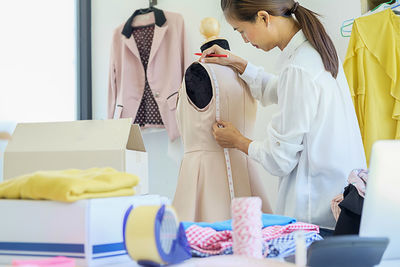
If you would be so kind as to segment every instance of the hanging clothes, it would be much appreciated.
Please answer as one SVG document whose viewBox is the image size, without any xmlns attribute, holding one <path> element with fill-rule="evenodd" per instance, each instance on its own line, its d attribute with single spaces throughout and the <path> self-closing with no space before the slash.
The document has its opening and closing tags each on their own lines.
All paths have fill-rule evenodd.
<svg viewBox="0 0 400 267">
<path fill-rule="evenodd" d="M 252 136 L 256 116 L 257 104 L 251 96 L 249 89 L 245 84 L 231 68 L 224 66 L 193 63 L 186 72 L 184 80 L 179 92 L 177 115 L 178 124 L 184 146 L 184 155 L 181 165 L 173 204 L 182 221 L 205 222 L 212 222 L 226 220 L 231 218 L 231 204 L 226 165 L 223 148 L 218 145 L 212 134 L 212 126 L 216 120 L 216 114 L 215 81 L 211 73 L 211 66 L 215 72 L 215 76 L 219 85 L 221 119 L 232 122 L 245 136 Z M 240 151 L 232 149 L 229 152 L 231 163 L 235 197 L 246 197 L 254 195 L 252 185 L 259 184 L 260 177 L 256 170 L 255 163 Z M 186 91 L 198 88 L 201 92 L 202 85 L 211 88 L 212 98 L 206 106 L 202 108 L 197 107 L 191 100 Z M 263 200 L 263 213 L 272 213 L 266 194 L 259 195 Z M 199 76 L 199 68 L 205 72 L 203 79 L 197 80 L 195 76 Z M 195 86 L 190 89 L 188 84 Z"/>
<path fill-rule="evenodd" d="M 177 92 L 183 77 L 184 72 L 189 62 L 188 52 L 186 46 L 183 17 L 179 14 L 152 8 L 153 12 L 143 15 L 136 12 L 131 16 L 125 24 L 121 25 L 114 30 L 110 60 L 108 95 L 108 118 L 133 118 L 138 123 L 145 127 L 165 127 L 171 141 L 175 140 L 179 135 L 175 115 L 176 110 Z M 161 118 L 156 114 L 151 114 L 156 106 Z M 150 25 L 154 26 L 153 38 L 148 38 L 152 35 Z M 143 29 L 137 27 L 150 26 Z"/>
<path fill-rule="evenodd" d="M 393 13 L 391 9 L 390 9 L 368 16 L 358 18 L 354 22 L 350 41 L 346 57 L 344 63 L 344 68 L 349 85 L 359 124 L 364 145 L 365 152 L 368 164 L 370 158 L 372 145 L 375 141 L 385 139 L 400 139 L 400 24 L 400 18 Z"/>
</svg>

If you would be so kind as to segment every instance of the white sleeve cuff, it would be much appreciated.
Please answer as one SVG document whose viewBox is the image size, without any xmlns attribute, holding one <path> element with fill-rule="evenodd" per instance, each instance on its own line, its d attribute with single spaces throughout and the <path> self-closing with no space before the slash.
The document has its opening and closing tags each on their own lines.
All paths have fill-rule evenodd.
<svg viewBox="0 0 400 267">
<path fill-rule="evenodd" d="M 249 158 L 250 158 L 258 162 L 260 162 L 260 160 L 257 156 L 257 144 L 255 144 L 259 141 L 252 141 L 249 145 L 248 150 L 248 154 Z"/>
<path fill-rule="evenodd" d="M 242 72 L 244 73 L 238 76 L 243 79 L 246 83 L 251 84 L 256 80 L 259 69 L 260 68 L 256 66 L 249 62 L 248 62 L 244 72 Z"/>
</svg>

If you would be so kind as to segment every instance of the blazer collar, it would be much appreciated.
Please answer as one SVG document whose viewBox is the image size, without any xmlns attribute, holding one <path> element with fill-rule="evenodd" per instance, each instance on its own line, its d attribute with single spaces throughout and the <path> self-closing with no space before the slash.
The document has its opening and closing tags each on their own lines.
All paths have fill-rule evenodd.
<svg viewBox="0 0 400 267">
<path fill-rule="evenodd" d="M 154 33 L 153 40 L 151 48 L 150 53 L 148 64 L 149 66 L 161 44 L 166 33 L 168 28 L 168 24 L 165 24 L 161 27 L 160 27 L 156 25 L 154 29 Z M 124 40 L 123 41 L 134 55 L 140 60 L 140 54 L 135 40 L 132 35 L 130 38 L 120 37 Z"/>
<path fill-rule="evenodd" d="M 132 25 L 133 19 L 142 12 L 141 11 L 140 9 L 137 9 L 127 21 L 125 24 L 121 33 L 127 38 L 129 39 L 131 36 L 133 32 L 134 27 Z M 152 10 L 154 13 L 155 19 L 155 23 L 158 27 L 162 27 L 165 24 L 166 20 L 164 12 L 161 10 L 153 7 Z"/>
</svg>

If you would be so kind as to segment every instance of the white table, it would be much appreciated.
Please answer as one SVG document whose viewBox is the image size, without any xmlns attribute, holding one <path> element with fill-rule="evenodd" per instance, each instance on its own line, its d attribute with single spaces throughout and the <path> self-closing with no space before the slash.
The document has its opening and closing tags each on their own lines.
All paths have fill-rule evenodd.
<svg viewBox="0 0 400 267">
<path fill-rule="evenodd" d="M 198 258 L 193 258 L 181 264 L 175 265 L 171 265 L 169 266 L 184 267 L 196 267 L 200 265 L 205 266 L 201 263 L 204 262 L 204 259 Z M 375 267 L 399 267 L 400 265 L 400 258 L 399 260 L 385 261 L 381 262 L 381 264 Z M 128 264 L 126 264 L 128 263 L 112 265 L 108 265 L 108 267 L 140 267 L 140 265 L 139 265 L 134 262 Z M 9 267 L 12 265 L 0 265 L 0 267 Z"/>
<path fill-rule="evenodd" d="M 379 267 L 399 267 L 400 265 L 400 259 L 398 260 L 382 261 L 380 265 L 376 266 Z"/>
<path fill-rule="evenodd" d="M 193 258 L 181 264 L 176 265 L 172 265 L 170 266 L 183 267 L 196 267 L 202 263 L 202 259 L 198 258 Z M 386 261 L 382 261 L 380 265 L 376 266 L 377 267 L 399 267 L 400 265 L 400 259 L 398 260 Z M 113 265 L 109 267 L 136 267 L 141 266 L 135 263 L 133 263 L 131 264 Z"/>
</svg>

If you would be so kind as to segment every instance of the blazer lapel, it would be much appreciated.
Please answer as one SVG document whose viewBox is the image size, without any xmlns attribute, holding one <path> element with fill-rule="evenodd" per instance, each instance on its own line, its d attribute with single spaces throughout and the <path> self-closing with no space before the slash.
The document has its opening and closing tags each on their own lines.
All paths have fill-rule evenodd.
<svg viewBox="0 0 400 267">
<path fill-rule="evenodd" d="M 149 61 L 149 65 L 157 52 L 161 44 L 166 32 L 168 28 L 168 25 L 163 24 L 165 25 L 163 27 L 155 26 L 153 41 L 150 54 Z"/>
<path fill-rule="evenodd" d="M 133 36 L 129 37 L 131 38 L 127 38 L 123 36 L 122 37 L 125 44 L 136 57 L 140 60 L 140 55 L 138 50 L 137 45 Z"/>
</svg>

